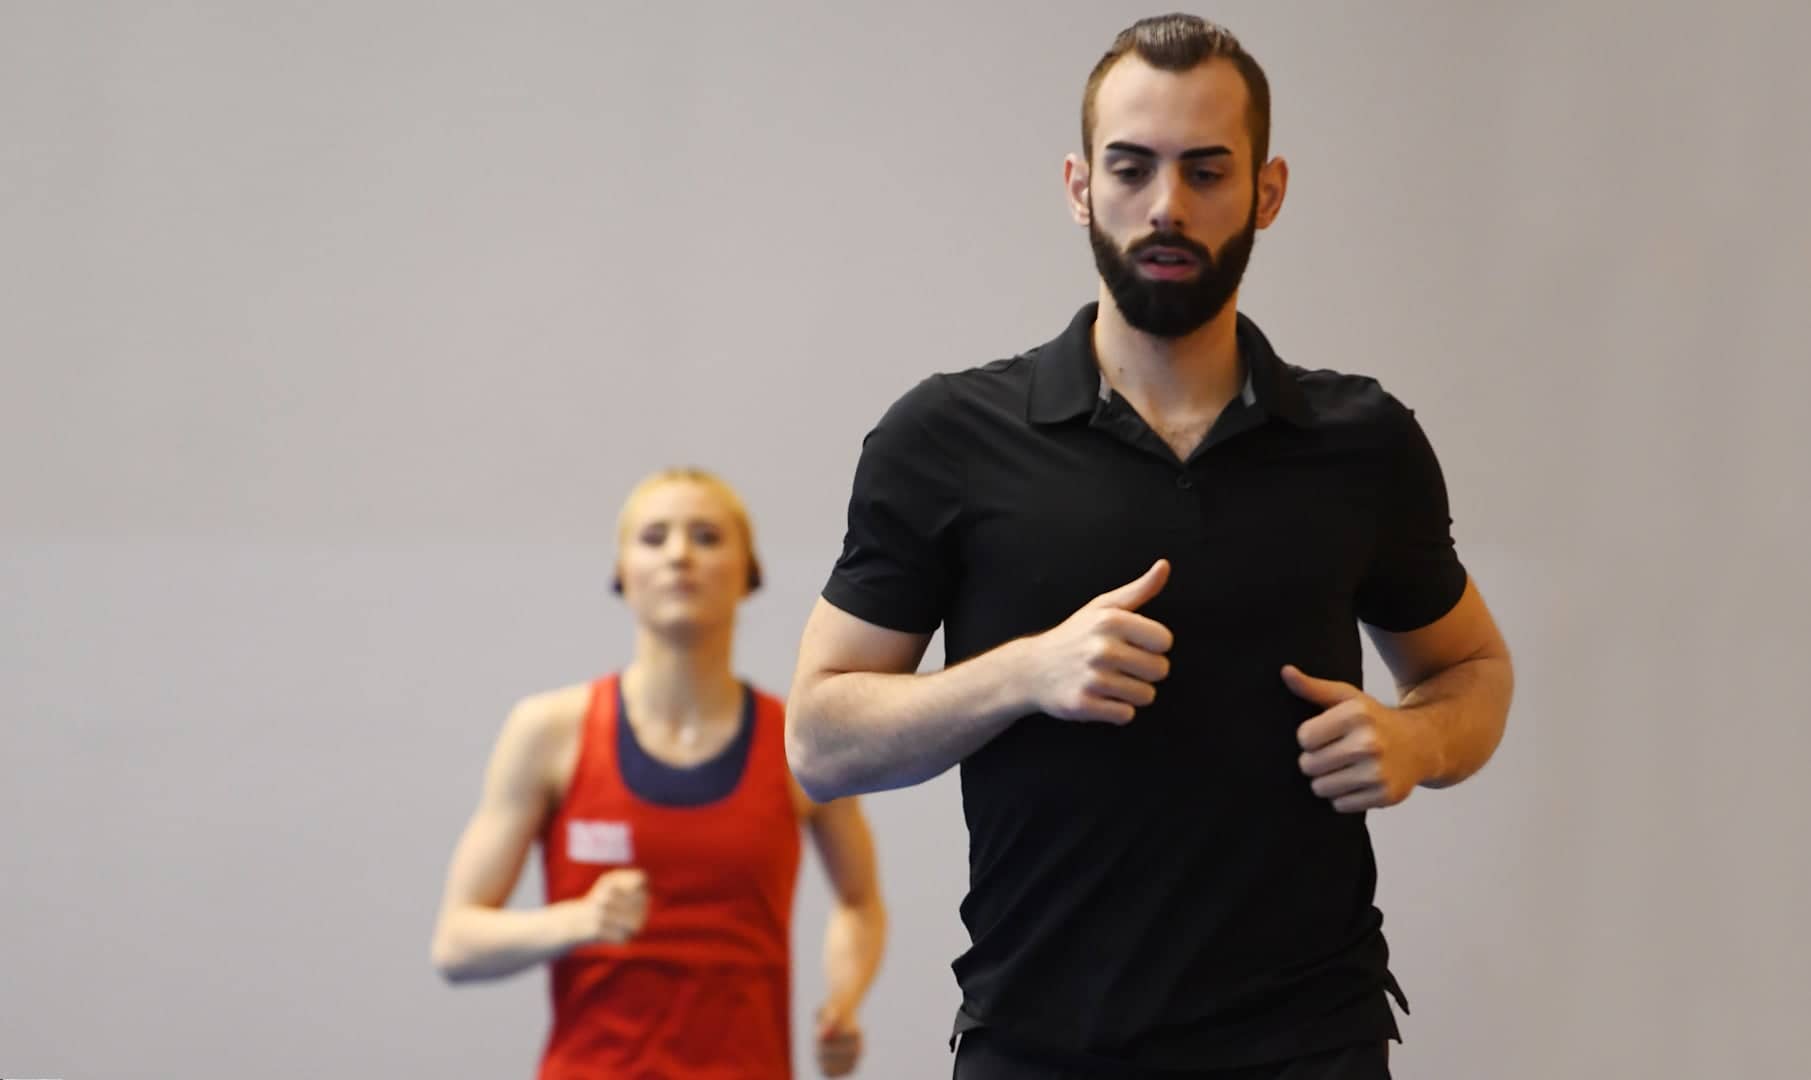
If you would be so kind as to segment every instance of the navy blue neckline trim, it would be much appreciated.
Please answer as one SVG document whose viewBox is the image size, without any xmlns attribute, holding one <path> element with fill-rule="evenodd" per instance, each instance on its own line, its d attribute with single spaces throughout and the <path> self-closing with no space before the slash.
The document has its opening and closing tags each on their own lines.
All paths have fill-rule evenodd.
<svg viewBox="0 0 1811 1080">
<path fill-rule="evenodd" d="M 755 693 L 746 683 L 742 688 L 743 701 L 737 733 L 724 748 L 710 758 L 691 766 L 675 766 L 656 759 L 637 740 L 620 683 L 618 679 L 616 744 L 619 772 L 624 783 L 636 797 L 657 805 L 683 807 L 703 806 L 726 798 L 735 791 L 745 773 L 753 736 L 755 712 Z"/>
</svg>

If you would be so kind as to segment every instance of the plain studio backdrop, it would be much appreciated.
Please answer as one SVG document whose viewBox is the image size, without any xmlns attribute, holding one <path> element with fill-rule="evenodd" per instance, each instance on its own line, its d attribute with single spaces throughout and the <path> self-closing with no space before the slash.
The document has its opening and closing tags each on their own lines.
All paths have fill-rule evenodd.
<svg viewBox="0 0 1811 1080">
<path fill-rule="evenodd" d="M 1084 76 L 1117 29 L 1157 9 L 1117 3 L 64 3 L 12 1 L 0 10 L 0 1074 L 71 1078 L 528 1077 L 545 1032 L 545 975 L 452 990 L 430 971 L 427 948 L 444 867 L 504 713 L 520 694 L 601 674 L 627 660 L 630 623 L 606 587 L 618 502 L 644 472 L 683 461 L 721 469 L 753 507 L 770 585 L 744 611 L 737 662 L 744 675 L 784 694 L 802 622 L 837 553 L 857 446 L 888 403 L 926 373 L 978 364 L 1050 338 L 1094 291 L 1092 263 L 1060 193 Z M 1521 682 L 1506 744 L 1479 778 L 1372 816 L 1387 929 L 1413 1009 L 1395 1060 L 1401 1078 L 1803 1077 L 1811 1067 L 1807 712 L 1811 227 L 1806 4 L 1426 3 L 1224 3 L 1212 8 L 1267 65 L 1275 90 L 1275 146 L 1294 166 L 1286 208 L 1258 246 L 1242 302 L 1292 363 L 1373 373 L 1417 410 L 1446 467 L 1461 550 L 1515 648 Z M 952 776 L 867 799 L 893 919 L 887 963 L 864 1012 L 868 1077 L 946 1076 L 966 853 L 957 785 Z M 808 1077 L 807 1023 L 820 997 L 824 876 L 808 861 L 796 906 L 796 1053 Z"/>
</svg>

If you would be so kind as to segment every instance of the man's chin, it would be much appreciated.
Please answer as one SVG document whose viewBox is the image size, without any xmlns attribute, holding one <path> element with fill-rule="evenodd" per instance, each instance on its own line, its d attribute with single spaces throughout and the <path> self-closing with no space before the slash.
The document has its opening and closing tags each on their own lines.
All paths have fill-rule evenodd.
<svg viewBox="0 0 1811 1080">
<path fill-rule="evenodd" d="M 1150 336 L 1168 340 L 1184 338 L 1212 322 L 1226 309 L 1227 303 L 1223 303 L 1219 307 L 1205 312 L 1200 309 L 1184 311 L 1166 311 L 1134 310 L 1129 312 L 1124 305 L 1120 306 L 1122 316 L 1131 327 Z"/>
</svg>

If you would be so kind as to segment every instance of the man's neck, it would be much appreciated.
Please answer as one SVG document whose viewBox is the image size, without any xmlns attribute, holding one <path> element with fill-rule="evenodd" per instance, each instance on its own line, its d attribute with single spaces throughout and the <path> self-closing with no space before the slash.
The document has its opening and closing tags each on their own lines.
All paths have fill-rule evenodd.
<svg viewBox="0 0 1811 1080">
<path fill-rule="evenodd" d="M 1103 285 L 1097 318 L 1092 332 L 1094 348 L 1103 379 L 1145 417 L 1167 421 L 1216 417 L 1241 391 L 1246 377 L 1238 349 L 1236 294 L 1216 317 L 1182 338 L 1160 338 L 1131 327 Z"/>
</svg>

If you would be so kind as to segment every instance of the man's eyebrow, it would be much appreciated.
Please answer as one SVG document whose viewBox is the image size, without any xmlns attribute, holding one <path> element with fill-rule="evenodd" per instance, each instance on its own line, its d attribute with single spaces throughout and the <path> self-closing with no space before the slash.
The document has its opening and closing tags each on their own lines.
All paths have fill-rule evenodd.
<svg viewBox="0 0 1811 1080">
<path fill-rule="evenodd" d="M 1155 151 L 1142 145 L 1126 141 L 1116 141 L 1106 144 L 1105 151 L 1155 160 L 1158 155 Z M 1191 148 L 1181 153 L 1180 158 L 1184 160 L 1193 160 L 1233 156 L 1233 151 L 1224 144 Z"/>
</svg>

